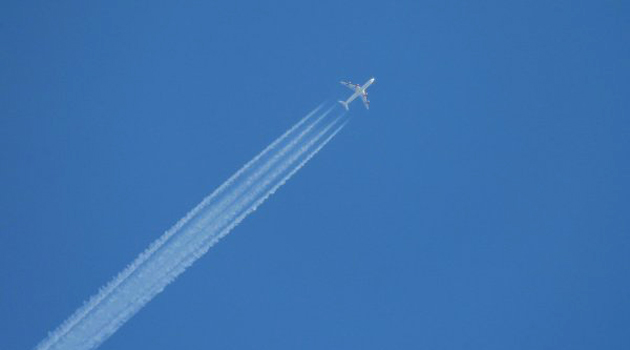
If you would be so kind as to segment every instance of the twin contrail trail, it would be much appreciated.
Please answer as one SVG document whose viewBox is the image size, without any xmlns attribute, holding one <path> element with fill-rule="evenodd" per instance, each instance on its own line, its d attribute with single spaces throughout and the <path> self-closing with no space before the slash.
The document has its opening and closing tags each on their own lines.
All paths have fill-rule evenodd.
<svg viewBox="0 0 630 350">
<path fill-rule="evenodd" d="M 186 269 L 202 256 L 219 240 L 226 235 L 261 204 L 301 168 L 339 132 L 348 121 L 344 112 L 333 112 L 334 106 L 324 110 L 319 106 L 287 131 L 239 170 L 170 229 L 154 242 L 129 265 L 37 346 L 36 350 L 87 349 L 96 348 Z"/>
</svg>

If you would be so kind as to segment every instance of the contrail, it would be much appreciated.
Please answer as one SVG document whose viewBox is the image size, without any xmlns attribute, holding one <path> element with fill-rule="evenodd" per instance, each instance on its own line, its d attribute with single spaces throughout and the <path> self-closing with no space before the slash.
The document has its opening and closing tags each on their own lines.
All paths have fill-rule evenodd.
<svg viewBox="0 0 630 350">
<path fill-rule="evenodd" d="M 36 350 L 69 349 L 93 349 L 97 347 L 186 269 L 207 252 L 209 248 L 228 233 L 260 205 L 302 167 L 341 130 L 347 121 L 344 117 L 345 113 L 329 115 L 335 106 L 321 112 L 321 105 L 282 135 L 250 161 L 153 243 L 128 266 L 37 346 Z"/>
</svg>

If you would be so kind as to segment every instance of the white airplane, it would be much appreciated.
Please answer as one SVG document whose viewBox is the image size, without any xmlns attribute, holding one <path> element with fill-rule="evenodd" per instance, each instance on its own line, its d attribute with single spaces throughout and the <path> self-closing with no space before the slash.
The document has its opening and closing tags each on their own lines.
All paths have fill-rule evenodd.
<svg viewBox="0 0 630 350">
<path fill-rule="evenodd" d="M 363 86 L 349 82 L 341 81 L 340 83 L 345 86 L 354 91 L 354 93 L 345 101 L 337 101 L 342 104 L 346 110 L 349 110 L 349 104 L 358 97 L 361 96 L 363 102 L 366 108 L 369 109 L 369 101 L 367 95 L 366 89 L 375 81 L 375 78 L 370 78 Z"/>
</svg>

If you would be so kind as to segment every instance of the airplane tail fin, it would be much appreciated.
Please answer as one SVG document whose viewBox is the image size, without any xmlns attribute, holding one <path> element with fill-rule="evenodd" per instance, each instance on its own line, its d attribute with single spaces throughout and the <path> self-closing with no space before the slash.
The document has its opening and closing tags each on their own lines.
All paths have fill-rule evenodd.
<svg viewBox="0 0 630 350">
<path fill-rule="evenodd" d="M 348 112 L 349 108 L 348 103 L 347 103 L 343 101 L 338 101 Z"/>
</svg>

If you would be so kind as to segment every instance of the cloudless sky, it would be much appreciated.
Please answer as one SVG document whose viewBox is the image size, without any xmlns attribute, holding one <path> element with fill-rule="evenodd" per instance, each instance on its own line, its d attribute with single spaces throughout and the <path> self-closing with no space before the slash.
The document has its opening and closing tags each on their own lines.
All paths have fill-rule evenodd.
<svg viewBox="0 0 630 350">
<path fill-rule="evenodd" d="M 254 155 L 321 102 L 346 98 L 350 92 L 337 83 L 343 78 L 362 83 L 373 75 L 378 80 L 370 89 L 371 108 L 368 113 L 355 101 L 348 126 L 282 189 L 101 346 L 108 349 L 629 349 L 630 341 L 630 9 L 626 1 L 319 1 L 61 2 L 12 1 L 0 6 L 0 349 L 31 349 L 153 241 Z"/>
</svg>

